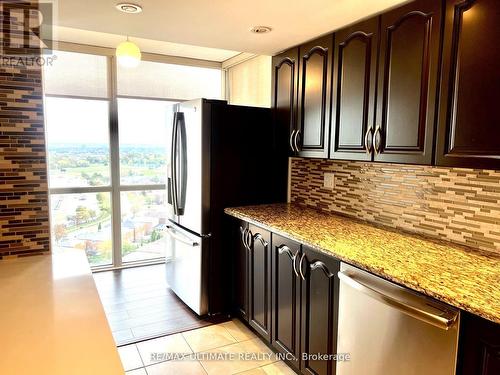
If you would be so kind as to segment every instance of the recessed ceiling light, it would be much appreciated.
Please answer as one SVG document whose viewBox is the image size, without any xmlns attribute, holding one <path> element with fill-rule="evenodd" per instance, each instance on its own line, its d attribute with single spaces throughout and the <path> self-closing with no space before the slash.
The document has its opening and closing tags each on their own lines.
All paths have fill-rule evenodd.
<svg viewBox="0 0 500 375">
<path fill-rule="evenodd" d="M 131 14 L 135 14 L 143 12 L 142 11 L 142 7 L 138 5 L 130 3 L 120 3 L 116 5 L 116 9 L 125 13 Z"/>
<path fill-rule="evenodd" d="M 263 34 L 268 33 L 272 31 L 272 28 L 267 26 L 255 26 L 250 29 L 250 30 L 252 33 L 259 34 Z"/>
</svg>

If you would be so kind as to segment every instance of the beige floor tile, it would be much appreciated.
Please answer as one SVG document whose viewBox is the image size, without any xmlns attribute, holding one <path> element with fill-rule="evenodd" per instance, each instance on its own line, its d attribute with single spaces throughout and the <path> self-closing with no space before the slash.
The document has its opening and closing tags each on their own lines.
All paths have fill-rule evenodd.
<svg viewBox="0 0 500 375">
<path fill-rule="evenodd" d="M 146 370 L 143 368 L 139 368 L 141 369 L 138 369 L 126 372 L 126 374 L 124 375 L 147 375 Z"/>
<path fill-rule="evenodd" d="M 243 323 L 239 319 L 236 319 L 220 324 L 227 329 L 232 336 L 238 341 L 243 341 L 256 338 L 257 336 Z"/>
<path fill-rule="evenodd" d="M 118 350 L 124 370 L 127 371 L 139 368 L 144 366 L 136 346 L 135 344 L 119 347 Z"/>
<path fill-rule="evenodd" d="M 169 375 L 171 374 L 176 375 L 206 375 L 206 373 L 201 365 L 198 361 L 169 361 L 160 363 L 150 366 L 146 367 L 147 375 Z"/>
<path fill-rule="evenodd" d="M 236 343 L 236 339 L 234 339 L 226 328 L 220 325 L 214 325 L 206 327 L 182 333 L 183 336 L 191 348 L 195 352 L 199 352 L 231 344 Z"/>
<path fill-rule="evenodd" d="M 167 336 L 142 342 L 137 344 L 138 349 L 145 366 L 168 360 L 167 355 L 171 353 L 188 354 L 192 353 L 192 351 L 184 338 L 181 334 L 176 334 Z"/>
<path fill-rule="evenodd" d="M 237 357 L 223 361 L 217 360 L 202 360 L 201 363 L 209 375 L 226 375 L 233 374 L 267 365 L 276 361 L 276 359 L 273 353 L 261 340 L 257 338 L 255 339 L 249 340 L 226 346 L 206 351 L 205 353 L 223 353 L 229 356 L 232 355 Z M 240 355 L 245 353 L 252 355 L 261 354 L 262 358 L 257 359 L 253 358 L 240 359 Z"/>
<path fill-rule="evenodd" d="M 268 365 L 247 371 L 242 372 L 237 375 L 295 375 L 296 373 L 282 361 L 272 363 Z"/>
</svg>

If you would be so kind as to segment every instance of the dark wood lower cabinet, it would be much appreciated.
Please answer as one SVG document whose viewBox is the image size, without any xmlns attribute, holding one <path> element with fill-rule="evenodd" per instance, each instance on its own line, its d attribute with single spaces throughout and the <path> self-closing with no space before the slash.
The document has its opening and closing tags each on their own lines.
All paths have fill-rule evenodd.
<svg viewBox="0 0 500 375">
<path fill-rule="evenodd" d="M 297 269 L 298 261 L 301 255 L 301 245 L 293 241 L 277 235 L 272 235 L 272 338 L 271 343 L 274 348 L 285 356 L 288 362 L 294 369 L 299 370 L 300 366 L 300 320 L 301 280 Z"/>
<path fill-rule="evenodd" d="M 271 233 L 253 225 L 249 225 L 248 229 L 249 231 L 249 273 L 248 277 L 249 287 L 249 309 L 248 320 L 250 325 L 263 337 L 270 342 L 271 334 Z"/>
<path fill-rule="evenodd" d="M 294 241 L 242 221 L 236 223 L 235 230 L 238 240 L 235 270 L 235 311 L 245 321 L 269 344 L 278 352 L 282 354 L 285 362 L 297 372 L 304 375 L 336 375 L 336 362 L 333 358 L 337 351 L 339 280 L 337 274 L 340 269 L 340 261 L 331 256 L 307 247 Z M 500 375 L 500 325 L 462 311 L 461 315 L 459 348 L 456 375 Z"/>
<path fill-rule="evenodd" d="M 300 244 L 288 239 L 273 234 L 272 243 L 272 339 L 271 343 L 276 350 L 285 355 L 286 362 L 296 370 L 303 374 L 328 375 L 336 374 L 336 362 L 331 359 L 319 358 L 324 355 L 332 355 L 336 353 L 337 322 L 338 310 L 338 282 L 337 273 L 340 268 L 340 262 L 333 258 L 308 248 L 303 248 Z"/>
<path fill-rule="evenodd" d="M 475 316 L 467 313 L 462 313 L 460 332 L 460 345 L 457 375 L 496 375 L 500 374 L 500 325 Z"/>
<path fill-rule="evenodd" d="M 340 262 L 332 257 L 304 247 L 298 267 L 302 276 L 301 329 L 301 352 L 310 355 L 332 355 L 336 354 L 337 330 L 339 281 L 337 274 L 340 268 Z M 304 358 L 301 363 L 301 374 L 310 374 L 331 375 L 336 373 L 336 362 L 332 360 L 327 360 L 315 358 Z"/>
<path fill-rule="evenodd" d="M 249 296 L 248 279 L 249 252 L 248 241 L 249 234 L 248 229 L 248 223 L 242 221 L 238 223 L 236 233 L 236 248 L 235 271 L 237 276 L 235 278 L 235 293 L 234 297 L 236 312 L 244 321 L 248 321 Z"/>
</svg>

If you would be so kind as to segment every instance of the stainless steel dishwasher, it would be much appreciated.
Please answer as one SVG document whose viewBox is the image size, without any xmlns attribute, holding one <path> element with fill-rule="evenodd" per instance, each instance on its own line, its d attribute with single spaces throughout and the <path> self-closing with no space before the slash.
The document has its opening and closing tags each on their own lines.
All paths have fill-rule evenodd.
<svg viewBox="0 0 500 375">
<path fill-rule="evenodd" d="M 339 305 L 338 353 L 349 353 L 350 361 L 337 362 L 337 375 L 455 375 L 458 341 L 459 311 L 445 304 L 392 283 L 351 266 L 342 263 L 338 275 L 340 280 Z"/>
</svg>

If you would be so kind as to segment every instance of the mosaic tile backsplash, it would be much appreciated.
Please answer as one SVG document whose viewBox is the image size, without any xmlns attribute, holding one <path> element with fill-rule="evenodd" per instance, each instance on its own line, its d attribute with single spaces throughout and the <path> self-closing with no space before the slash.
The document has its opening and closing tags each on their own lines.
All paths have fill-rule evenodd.
<svg viewBox="0 0 500 375">
<path fill-rule="evenodd" d="M 481 249 L 500 253 L 500 171 L 378 163 L 312 159 L 291 158 L 291 202 L 328 212 L 340 213 L 378 224 L 430 236 Z M 324 172 L 335 174 L 335 188 L 323 188 Z"/>
<path fill-rule="evenodd" d="M 49 222 L 47 178 L 44 129 L 41 67 L 14 67 L 0 66 L 0 259 L 10 256 L 19 256 L 49 253 Z M 14 27 L 17 34 L 22 35 L 21 22 L 15 19 L 6 19 L 7 12 L 0 12 L 0 23 Z M 37 6 L 37 1 L 19 2 L 16 6 L 27 10 Z M 5 48 L 4 35 L 0 33 L 0 40 Z"/>
</svg>

